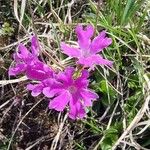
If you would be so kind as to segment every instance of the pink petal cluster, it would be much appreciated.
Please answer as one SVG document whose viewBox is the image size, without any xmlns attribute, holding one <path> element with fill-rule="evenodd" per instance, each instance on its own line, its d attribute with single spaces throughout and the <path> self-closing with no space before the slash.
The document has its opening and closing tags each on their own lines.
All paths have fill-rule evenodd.
<svg viewBox="0 0 150 150">
<path fill-rule="evenodd" d="M 74 47 L 64 43 L 63 41 L 61 44 L 61 48 L 64 54 L 65 54 L 71 57 L 76 58 L 78 59 L 78 63 L 84 65 L 85 67 L 89 67 L 93 68 L 93 65 L 105 65 L 112 66 L 112 61 L 107 60 L 103 58 L 103 57 L 98 54 L 100 52 L 105 48 L 109 46 L 112 42 L 111 38 L 107 38 L 106 35 L 105 31 L 103 31 L 96 37 L 92 40 L 91 39 L 94 33 L 94 29 L 92 25 L 88 25 L 84 30 L 83 27 L 84 26 L 78 25 L 75 30 L 76 34 L 77 34 L 78 42 L 79 47 Z"/>
<path fill-rule="evenodd" d="M 78 42 L 79 46 L 78 48 L 68 45 L 64 43 L 61 43 L 61 48 L 65 54 L 71 57 L 77 58 L 78 62 L 76 63 L 83 65 L 84 67 L 80 70 L 76 68 L 70 67 L 65 68 L 64 71 L 57 72 L 52 70 L 49 66 L 40 60 L 39 55 L 40 49 L 37 38 L 34 35 L 31 39 L 31 44 L 30 48 L 28 48 L 22 44 L 19 44 L 17 52 L 13 56 L 15 63 L 15 65 L 9 69 L 9 75 L 15 76 L 21 74 L 26 75 L 31 82 L 36 80 L 36 83 L 29 83 L 26 88 L 31 91 L 31 95 L 35 97 L 42 94 L 49 99 L 49 108 L 58 111 L 63 111 L 66 107 L 69 112 L 69 117 L 72 119 L 82 118 L 86 116 L 86 111 L 87 107 L 92 106 L 92 101 L 98 99 L 98 95 L 93 91 L 88 88 L 89 84 L 89 79 L 88 81 L 89 73 L 87 69 L 82 69 L 85 67 L 92 67 L 95 65 L 107 65 L 111 66 L 112 62 L 103 58 L 98 53 L 111 44 L 112 40 L 106 37 L 106 33 L 103 31 L 96 37 L 92 41 L 91 39 L 94 33 L 94 29 L 93 26 L 89 25 L 84 29 L 81 25 L 78 25 L 75 30 L 78 38 Z M 79 74 L 75 74 L 78 72 L 79 71 Z"/>
<path fill-rule="evenodd" d="M 9 75 L 11 75 L 15 76 L 22 73 L 26 73 L 25 74 L 29 79 L 38 80 L 42 80 L 52 76 L 53 75 L 53 71 L 44 63 L 39 60 L 38 58 L 39 52 L 39 48 L 37 39 L 34 35 L 31 40 L 31 48 L 29 51 L 23 44 L 19 44 L 18 48 L 18 52 L 16 52 L 13 56 L 14 59 L 16 64 L 15 65 L 14 67 L 9 68 Z"/>
</svg>

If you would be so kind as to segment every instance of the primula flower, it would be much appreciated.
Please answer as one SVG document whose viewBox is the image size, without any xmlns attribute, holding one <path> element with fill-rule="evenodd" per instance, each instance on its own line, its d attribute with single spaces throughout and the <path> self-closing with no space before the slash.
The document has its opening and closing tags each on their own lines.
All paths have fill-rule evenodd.
<svg viewBox="0 0 150 150">
<path fill-rule="evenodd" d="M 83 65 L 86 67 L 93 67 L 93 65 L 105 65 L 112 66 L 112 61 L 107 60 L 103 58 L 98 54 L 97 53 L 101 51 L 105 48 L 109 46 L 112 42 L 111 38 L 106 37 L 106 35 L 105 31 L 103 31 L 96 37 L 92 40 L 91 39 L 94 33 L 94 29 L 92 25 L 88 25 L 84 30 L 83 27 L 80 25 L 78 25 L 75 30 L 75 31 L 77 35 L 79 47 L 74 47 L 64 43 L 63 41 L 61 44 L 61 48 L 63 51 L 63 53 L 69 56 L 74 58 L 78 58 L 78 63 Z"/>
<path fill-rule="evenodd" d="M 74 68 L 69 67 L 67 68 L 66 68 L 64 72 L 60 72 L 57 76 L 57 82 L 54 83 L 56 84 L 48 84 L 50 85 L 42 89 L 42 91 L 46 97 L 53 98 L 49 103 L 49 107 L 50 109 L 54 109 L 58 111 L 63 111 L 68 104 L 69 106 L 69 117 L 73 119 L 79 118 L 83 118 L 86 114 L 85 110 L 87 106 L 92 106 L 92 100 L 97 99 L 98 97 L 98 95 L 92 91 L 88 89 L 88 72 L 85 70 L 82 71 L 81 76 L 76 79 L 73 78 L 74 70 Z"/>
<path fill-rule="evenodd" d="M 39 51 L 38 41 L 37 40 L 35 36 L 33 36 L 31 40 L 31 53 L 23 44 L 19 44 L 18 48 L 18 52 L 17 52 L 13 55 L 14 61 L 15 59 L 16 65 L 13 67 L 9 68 L 9 75 L 11 75 L 15 76 L 24 72 L 29 79 L 42 80 L 46 79 L 47 78 L 52 76 L 53 75 L 53 71 L 45 64 L 38 59 Z"/>
</svg>

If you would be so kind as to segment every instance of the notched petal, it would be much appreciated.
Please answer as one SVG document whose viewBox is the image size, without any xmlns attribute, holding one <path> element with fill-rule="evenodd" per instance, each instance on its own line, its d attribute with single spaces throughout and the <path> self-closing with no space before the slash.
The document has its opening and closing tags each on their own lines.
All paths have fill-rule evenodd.
<svg viewBox="0 0 150 150">
<path fill-rule="evenodd" d="M 61 48 L 63 51 L 63 53 L 71 57 L 76 57 L 76 58 L 80 57 L 81 54 L 80 49 L 76 48 L 64 43 L 63 41 L 61 44 Z"/>
<path fill-rule="evenodd" d="M 63 111 L 66 106 L 68 103 L 71 97 L 71 95 L 66 91 L 65 91 L 60 94 L 60 95 L 56 97 L 52 100 L 50 100 L 49 104 L 49 108 L 52 109 L 54 109 L 58 111 Z"/>
<path fill-rule="evenodd" d="M 90 46 L 90 52 L 94 54 L 95 54 L 101 51 L 105 48 L 109 46 L 112 42 L 112 39 L 107 37 L 106 38 L 106 34 L 105 31 L 102 31 L 98 36 L 94 38 Z"/>
</svg>

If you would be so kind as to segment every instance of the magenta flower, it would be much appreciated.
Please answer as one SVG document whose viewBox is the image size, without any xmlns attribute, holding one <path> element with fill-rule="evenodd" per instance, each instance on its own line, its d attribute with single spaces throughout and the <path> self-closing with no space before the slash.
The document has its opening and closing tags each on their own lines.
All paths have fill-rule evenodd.
<svg viewBox="0 0 150 150">
<path fill-rule="evenodd" d="M 75 68 L 68 67 L 64 72 L 60 72 L 57 77 L 57 84 L 55 81 L 55 84 L 49 84 L 49 86 L 44 88 L 43 87 L 43 92 L 46 97 L 53 98 L 49 103 L 49 107 L 50 109 L 54 109 L 58 111 L 63 111 L 68 104 L 69 104 L 69 117 L 73 119 L 79 118 L 83 118 L 86 115 L 85 108 L 89 106 L 92 106 L 92 100 L 97 99 L 98 97 L 98 95 L 92 91 L 88 89 L 88 72 L 85 70 L 83 70 L 81 76 L 76 79 L 73 79 L 74 69 Z"/>
<path fill-rule="evenodd" d="M 45 64 L 38 59 L 39 51 L 38 41 L 37 40 L 35 36 L 33 36 L 31 40 L 31 53 L 23 44 L 19 44 L 18 48 L 18 52 L 16 52 L 13 56 L 16 63 L 14 67 L 9 68 L 9 75 L 11 75 L 15 76 L 24 72 L 29 79 L 39 80 L 43 80 L 47 78 L 52 76 L 53 75 L 53 71 Z"/>
<path fill-rule="evenodd" d="M 38 82 L 40 83 L 33 84 L 29 84 L 27 85 L 27 89 L 31 91 L 31 95 L 34 97 L 35 97 L 41 94 L 42 92 L 43 94 L 43 90 L 48 87 L 52 89 L 52 88 L 56 88 L 56 85 L 60 84 L 53 78 L 47 78 L 47 79 L 40 81 Z"/>
<path fill-rule="evenodd" d="M 112 61 L 107 60 L 103 58 L 98 54 L 97 53 L 101 51 L 105 48 L 109 46 L 112 42 L 111 38 L 107 38 L 106 35 L 105 31 L 103 31 L 96 37 L 92 40 L 91 39 L 94 33 L 94 29 L 92 25 L 88 25 L 84 30 L 83 27 L 80 25 L 78 25 L 75 30 L 78 38 L 78 41 L 79 47 L 75 47 L 71 46 L 68 45 L 63 42 L 61 44 L 61 48 L 63 51 L 63 53 L 71 57 L 76 58 L 78 59 L 78 63 L 83 65 L 86 67 L 93 67 L 93 65 L 105 65 L 112 66 Z"/>
</svg>

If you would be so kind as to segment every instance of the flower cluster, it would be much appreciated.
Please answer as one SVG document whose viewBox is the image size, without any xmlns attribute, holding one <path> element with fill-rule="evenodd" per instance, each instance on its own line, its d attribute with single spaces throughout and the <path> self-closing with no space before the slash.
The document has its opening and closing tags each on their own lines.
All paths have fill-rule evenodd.
<svg viewBox="0 0 150 150">
<path fill-rule="evenodd" d="M 15 63 L 15 65 L 9 69 L 9 75 L 15 76 L 21 74 L 25 74 L 31 82 L 27 85 L 27 89 L 31 91 L 31 95 L 35 97 L 42 94 L 49 99 L 49 108 L 54 109 L 58 111 L 63 111 L 66 107 L 69 113 L 69 117 L 72 119 L 82 118 L 86 116 L 86 111 L 87 107 L 92 106 L 92 101 L 98 99 L 98 95 L 93 91 L 88 88 L 89 84 L 89 80 L 88 79 L 89 75 L 88 68 L 94 68 L 95 65 L 105 65 L 112 66 L 112 62 L 103 58 L 98 53 L 111 44 L 112 40 L 106 37 L 105 31 L 103 31 L 96 37 L 92 41 L 91 39 L 94 33 L 94 29 L 93 26 L 89 25 L 84 29 L 81 25 L 78 25 L 75 30 L 77 35 L 78 41 L 78 46 L 71 46 L 62 42 L 61 47 L 63 53 L 73 58 L 77 58 L 77 63 L 76 65 L 81 67 L 68 67 L 63 70 L 65 71 L 57 71 L 53 70 L 46 64 L 39 59 L 40 47 L 37 39 L 34 35 L 31 40 L 31 46 L 28 50 L 23 44 L 19 44 L 17 52 L 13 56 Z M 37 81 L 33 83 L 32 81 Z"/>
</svg>

